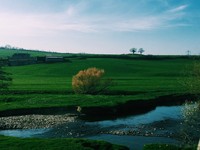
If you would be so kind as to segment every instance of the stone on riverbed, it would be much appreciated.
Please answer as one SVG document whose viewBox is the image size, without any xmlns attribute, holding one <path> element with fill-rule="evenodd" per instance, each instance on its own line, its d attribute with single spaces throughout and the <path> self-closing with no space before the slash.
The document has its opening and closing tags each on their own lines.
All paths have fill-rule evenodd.
<svg viewBox="0 0 200 150">
<path fill-rule="evenodd" d="M 76 120 L 77 116 L 72 114 L 66 114 L 62 115 L 32 115 L 16 116 L 4 117 L 0 117 L 0 129 L 28 129 L 45 128 L 51 128 L 51 127 L 66 123 L 67 122 L 73 122 Z"/>
</svg>

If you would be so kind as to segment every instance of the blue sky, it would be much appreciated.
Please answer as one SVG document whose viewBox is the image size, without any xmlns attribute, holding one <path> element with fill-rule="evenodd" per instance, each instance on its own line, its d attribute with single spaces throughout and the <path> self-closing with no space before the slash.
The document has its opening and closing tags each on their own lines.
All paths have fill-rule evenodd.
<svg viewBox="0 0 200 150">
<path fill-rule="evenodd" d="M 145 54 L 177 54 L 184 55 L 188 49 L 194 54 L 200 54 L 200 0 L 0 0 L 0 45 L 3 46 L 9 44 L 13 46 L 31 49 L 36 49 L 52 51 L 76 53 L 101 53 L 110 54 L 115 53 L 120 54 L 129 53 L 129 49 L 133 47 L 145 49 Z"/>
</svg>

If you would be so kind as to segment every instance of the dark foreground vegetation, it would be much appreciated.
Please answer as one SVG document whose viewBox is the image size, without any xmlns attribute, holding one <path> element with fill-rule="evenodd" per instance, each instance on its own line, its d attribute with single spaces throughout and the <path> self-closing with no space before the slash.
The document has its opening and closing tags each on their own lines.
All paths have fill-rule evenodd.
<svg viewBox="0 0 200 150">
<path fill-rule="evenodd" d="M 80 139 L 46 139 L 26 138 L 16 138 L 12 137 L 0 136 L 0 149 L 3 150 L 31 150 L 65 150 L 63 149 L 68 150 L 127 150 L 129 149 L 123 146 L 120 146 L 108 143 L 109 142 L 100 141 L 96 141 Z"/>
</svg>

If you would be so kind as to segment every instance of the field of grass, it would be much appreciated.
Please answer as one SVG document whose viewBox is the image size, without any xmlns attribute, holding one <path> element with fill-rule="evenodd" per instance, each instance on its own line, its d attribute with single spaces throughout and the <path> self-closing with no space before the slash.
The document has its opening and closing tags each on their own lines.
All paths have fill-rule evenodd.
<svg viewBox="0 0 200 150">
<path fill-rule="evenodd" d="M 85 106 L 89 107 L 96 106 L 113 106 L 121 104 L 131 100 L 146 100 L 155 98 L 159 96 L 177 94 L 182 94 L 186 92 L 181 83 L 186 78 L 185 75 L 186 68 L 193 63 L 193 59 L 184 58 L 145 60 L 146 59 L 102 58 L 103 57 L 95 58 L 88 58 L 80 59 L 79 57 L 70 58 L 70 62 L 47 64 L 39 64 L 23 66 L 5 67 L 6 71 L 12 74 L 13 82 L 10 88 L 10 92 L 7 94 L 1 95 L 0 100 L 0 110 L 4 110 L 22 108 L 53 107 L 66 106 Z M 105 70 L 105 78 L 112 78 L 114 83 L 113 86 L 107 94 L 101 95 L 77 95 L 73 94 L 71 83 L 72 77 L 80 70 L 89 68 L 90 67 L 97 67 Z"/>
<path fill-rule="evenodd" d="M 65 63 L 43 64 L 29 65 L 25 66 L 9 67 L 6 68 L 6 71 L 11 73 L 14 80 L 10 90 L 15 90 L 48 91 L 71 91 L 71 80 L 73 76 L 79 71 L 90 67 L 94 67 L 101 68 L 105 70 L 105 77 L 112 78 L 116 86 L 113 86 L 113 90 L 141 92 L 158 91 L 164 91 L 168 92 L 175 91 L 181 91 L 181 87 L 179 83 L 179 79 L 183 77 L 186 66 L 191 64 L 193 61 L 185 59 L 171 60 L 129 60 L 123 59 L 101 58 L 89 58 L 84 60 L 76 59 L 71 59 L 71 62 Z"/>
<path fill-rule="evenodd" d="M 67 150 L 111 150 L 127 150 L 128 148 L 121 146 L 111 144 L 107 142 L 99 141 L 88 140 L 78 139 L 44 139 L 24 138 L 16 138 L 12 137 L 0 136 L 0 149 L 3 150 L 23 150 L 42 150 Z"/>
</svg>

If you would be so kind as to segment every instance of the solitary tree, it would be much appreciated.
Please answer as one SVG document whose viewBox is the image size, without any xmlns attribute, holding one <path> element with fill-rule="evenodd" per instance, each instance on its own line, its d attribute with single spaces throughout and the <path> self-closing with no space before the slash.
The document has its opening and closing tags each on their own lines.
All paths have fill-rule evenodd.
<svg viewBox="0 0 200 150">
<path fill-rule="evenodd" d="M 130 52 L 134 53 L 133 54 L 137 52 L 137 48 L 132 48 L 131 47 Z"/>
<path fill-rule="evenodd" d="M 75 93 L 80 94 L 96 94 L 100 92 L 103 92 L 108 89 L 111 84 L 111 80 L 103 80 L 102 78 L 105 72 L 103 69 L 99 69 L 94 67 L 95 68 L 89 68 L 85 70 L 79 71 L 74 77 L 73 75 L 72 82 L 72 87 Z"/>
<path fill-rule="evenodd" d="M 141 48 L 137 51 L 141 54 L 145 52 L 146 51 L 142 48 Z"/>
</svg>

